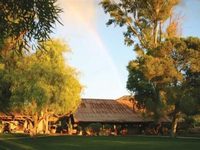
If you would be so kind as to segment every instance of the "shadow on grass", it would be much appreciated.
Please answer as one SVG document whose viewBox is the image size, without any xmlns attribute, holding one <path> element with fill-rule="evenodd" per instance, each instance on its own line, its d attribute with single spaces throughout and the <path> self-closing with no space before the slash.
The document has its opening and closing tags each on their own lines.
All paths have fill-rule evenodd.
<svg viewBox="0 0 200 150">
<path fill-rule="evenodd" d="M 14 134 L 10 133 L 4 133 L 6 134 L 2 133 L 0 134 L 0 138 L 6 139 L 11 138 L 24 137 L 29 137 L 29 134 L 17 133 L 12 133 Z"/>
<path fill-rule="evenodd" d="M 2 140 L 4 141 L 0 141 L 0 149 L 3 150 L 37 150 L 32 147 L 33 146 L 26 145 L 23 143 L 18 143 L 15 139 L 14 141 L 12 140 Z"/>
</svg>

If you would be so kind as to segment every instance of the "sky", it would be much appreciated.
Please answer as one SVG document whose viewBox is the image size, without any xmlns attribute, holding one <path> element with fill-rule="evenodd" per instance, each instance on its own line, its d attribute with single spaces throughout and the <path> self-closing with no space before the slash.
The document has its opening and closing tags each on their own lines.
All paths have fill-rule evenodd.
<svg viewBox="0 0 200 150">
<path fill-rule="evenodd" d="M 70 54 L 64 55 L 69 64 L 77 69 L 79 73 L 79 78 L 81 83 L 84 87 L 82 95 L 83 98 L 91 98 L 114 99 L 118 98 L 129 93 L 126 88 L 126 83 L 128 75 L 126 67 L 128 64 L 128 62 L 136 57 L 133 51 L 133 47 L 128 47 L 124 45 L 123 36 L 123 28 L 111 26 L 107 27 L 106 24 L 108 17 L 99 4 L 100 0 L 58 0 L 58 5 L 63 9 L 63 13 L 59 16 L 63 25 L 57 24 L 54 33 L 54 37 L 63 39 L 69 46 L 72 52 Z M 182 20 L 181 32 L 182 36 L 196 36 L 200 37 L 200 18 L 199 20 L 200 13 L 200 0 L 183 0 L 180 5 L 175 10 L 180 13 L 183 19 Z"/>
</svg>

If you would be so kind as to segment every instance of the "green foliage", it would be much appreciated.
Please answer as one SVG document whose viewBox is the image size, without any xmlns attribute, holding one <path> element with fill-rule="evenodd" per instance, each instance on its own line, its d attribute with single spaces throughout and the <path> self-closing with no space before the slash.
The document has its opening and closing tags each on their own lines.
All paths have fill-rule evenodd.
<svg viewBox="0 0 200 150">
<path fill-rule="evenodd" d="M 175 38 L 173 39 L 165 41 L 159 44 L 162 45 L 155 49 L 147 54 L 137 58 L 137 59 L 130 62 L 128 67 L 129 75 L 127 83 L 127 88 L 135 94 L 137 100 L 142 104 L 146 106 L 150 110 L 156 112 L 157 108 L 160 107 L 158 112 L 160 113 L 163 111 L 168 112 L 174 109 L 171 107 L 176 105 L 178 111 L 188 114 L 193 114 L 197 112 L 199 108 L 199 94 L 197 94 L 199 90 L 199 75 L 200 69 L 198 64 L 200 55 L 199 47 L 200 41 L 198 38 L 189 38 L 183 39 Z"/>
<path fill-rule="evenodd" d="M 156 46 L 158 41 L 160 41 L 163 37 L 163 30 L 162 26 L 172 14 L 173 8 L 175 6 L 179 3 L 179 0 L 141 0 L 134 0 L 136 1 L 128 0 L 120 0 L 116 2 L 111 0 L 104 0 L 100 3 L 104 10 L 106 14 L 107 12 L 110 16 L 109 21 L 108 19 L 107 25 L 115 24 L 121 27 L 124 26 L 128 29 L 124 32 L 124 39 L 125 43 L 129 46 L 133 44 L 136 44 L 137 39 L 139 40 L 139 44 L 143 47 L 147 49 L 151 48 L 152 46 Z"/>
<path fill-rule="evenodd" d="M 62 43 L 58 41 L 49 41 L 44 44 L 46 52 L 37 51 L 36 53 L 26 57 L 17 62 L 15 68 L 12 72 L 11 81 L 12 79 L 12 84 L 11 88 L 12 94 L 11 99 L 12 109 L 18 111 L 29 114 L 33 114 L 36 112 L 51 112 L 59 114 L 62 113 L 66 114 L 75 110 L 80 102 L 80 93 L 82 89 L 78 80 L 77 79 L 77 74 L 75 70 L 69 66 L 66 66 L 64 59 L 62 55 L 64 51 L 62 50 L 67 50 L 67 47 Z"/>
<path fill-rule="evenodd" d="M 8 63 L 7 67 L 3 67 L 0 71 L 0 82 L 2 83 L 0 86 L 0 106 L 5 108 L 2 110 L 21 113 L 23 115 L 33 122 L 35 130 L 38 124 L 41 120 L 46 119 L 53 114 L 59 114 L 65 115 L 74 112 L 78 106 L 80 102 L 80 94 L 82 90 L 82 86 L 80 84 L 78 79 L 78 75 L 75 69 L 68 65 L 67 65 L 63 56 L 63 53 L 69 51 L 69 48 L 62 42 L 58 40 L 51 40 L 53 41 L 48 41 L 43 44 L 46 50 L 47 51 L 37 51 L 34 53 L 23 56 L 25 57 L 16 56 Z"/>
<path fill-rule="evenodd" d="M 200 127 L 200 115 L 199 114 L 194 116 L 193 117 L 195 121 L 194 126 L 196 127 Z"/>
<path fill-rule="evenodd" d="M 5 77 L 6 72 L 7 73 L 4 69 L 4 67 L 3 67 L 1 68 L 0 69 L 0 108 L 1 112 L 3 112 L 8 111 L 9 105 L 10 105 L 9 100 L 11 96 L 11 93 L 10 88 L 11 84 L 9 80 Z M 3 66 L 4 65 L 0 64 L 1 65 Z"/>
<path fill-rule="evenodd" d="M 192 117 L 188 116 L 184 118 L 186 120 L 184 122 L 186 126 L 185 129 L 192 128 L 194 127 L 195 123 L 195 119 Z"/>
<path fill-rule="evenodd" d="M 57 6 L 56 5 L 57 0 L 4 0 L 0 0 L 0 34 L 1 32 L 0 39 L 0 50 L 2 50 L 2 44 L 4 44 L 3 49 L 15 50 L 17 52 L 21 52 L 22 48 L 28 48 L 28 45 L 42 41 L 46 40 L 49 38 L 49 34 L 52 33 L 52 29 L 54 28 L 54 24 L 55 24 L 57 20 L 59 23 L 59 13 L 61 13 L 61 9 Z M 9 47 L 5 46 L 6 41 L 8 38 L 12 38 L 12 43 L 10 43 Z"/>
</svg>

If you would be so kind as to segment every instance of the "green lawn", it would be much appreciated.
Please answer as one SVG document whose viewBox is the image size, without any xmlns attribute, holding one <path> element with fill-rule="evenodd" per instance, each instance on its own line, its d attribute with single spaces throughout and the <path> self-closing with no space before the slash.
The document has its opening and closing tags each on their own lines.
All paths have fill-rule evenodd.
<svg viewBox="0 0 200 150">
<path fill-rule="evenodd" d="M 33 138 L 27 137 L 23 137 L 12 135 L 0 135 L 0 150 L 22 150 L 26 149 L 35 150 L 195 150 L 199 149 L 200 145 L 200 140 L 198 139 L 175 139 L 163 137 L 142 137 L 138 136 L 122 137 L 89 137 L 67 136 L 51 136 Z"/>
</svg>

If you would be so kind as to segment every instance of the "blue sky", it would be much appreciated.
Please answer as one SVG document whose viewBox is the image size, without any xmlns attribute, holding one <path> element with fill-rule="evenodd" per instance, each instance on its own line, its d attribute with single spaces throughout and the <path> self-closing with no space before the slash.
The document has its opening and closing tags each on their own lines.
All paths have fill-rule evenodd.
<svg viewBox="0 0 200 150">
<path fill-rule="evenodd" d="M 84 90 L 81 97 L 92 98 L 111 98 L 115 99 L 128 94 L 128 91 L 126 89 L 126 84 L 128 73 L 126 69 L 127 64 L 130 60 L 135 58 L 135 53 L 131 50 L 134 48 L 125 46 L 123 40 L 122 28 L 112 26 L 108 27 L 105 24 L 108 18 L 108 16 L 104 13 L 102 8 L 98 4 L 101 0 L 58 0 L 58 4 L 64 11 L 61 15 L 61 20 L 64 26 L 56 25 L 54 37 L 60 38 L 64 40 L 68 44 L 73 53 L 65 55 L 65 56 L 69 63 L 77 69 L 80 73 L 79 77 L 81 82 L 84 86 Z M 181 13 L 182 19 L 182 25 L 181 30 L 182 36 L 200 36 L 200 0 L 183 0 L 180 6 L 176 10 Z"/>
</svg>

